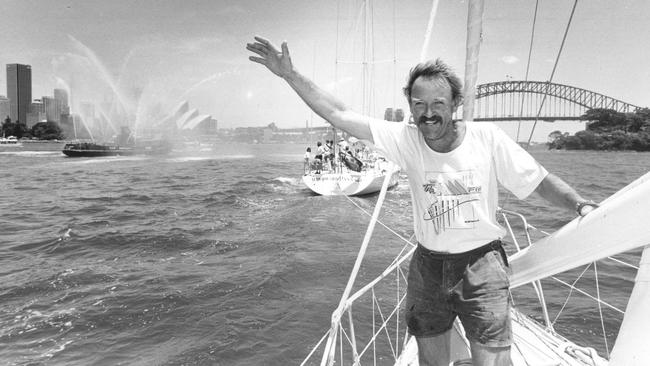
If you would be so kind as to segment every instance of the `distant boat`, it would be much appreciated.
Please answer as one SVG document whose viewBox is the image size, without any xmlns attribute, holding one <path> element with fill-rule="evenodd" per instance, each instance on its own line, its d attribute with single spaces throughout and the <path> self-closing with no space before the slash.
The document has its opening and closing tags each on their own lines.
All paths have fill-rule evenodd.
<svg viewBox="0 0 650 366">
<path fill-rule="evenodd" d="M 94 157 L 117 156 L 150 155 L 167 155 L 172 149 L 172 144 L 168 141 L 164 139 L 148 139 L 136 141 L 134 135 L 126 125 L 121 128 L 120 135 L 116 138 L 117 143 L 107 143 L 103 144 L 92 142 L 79 142 L 69 143 L 65 145 L 62 151 L 67 157 Z"/>
<path fill-rule="evenodd" d="M 94 157 L 117 156 L 150 155 L 166 155 L 171 151 L 172 146 L 168 141 L 161 140 L 159 141 L 152 141 L 138 145 L 130 146 L 122 146 L 111 144 L 100 144 L 89 142 L 85 142 L 69 143 L 65 145 L 62 151 L 67 157 Z"/>
</svg>

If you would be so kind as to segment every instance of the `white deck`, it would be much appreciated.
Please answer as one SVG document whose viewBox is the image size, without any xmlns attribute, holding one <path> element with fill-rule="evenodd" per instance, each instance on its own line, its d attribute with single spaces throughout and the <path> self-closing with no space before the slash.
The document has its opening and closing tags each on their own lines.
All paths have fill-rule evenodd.
<svg viewBox="0 0 650 366">
<path fill-rule="evenodd" d="M 561 336 L 551 332 L 517 311 L 513 309 L 512 313 L 514 342 L 511 351 L 513 366 L 549 366 L 553 365 L 580 366 L 591 365 L 602 366 L 607 365 L 607 361 L 595 353 L 594 349 L 583 348 L 567 340 Z M 469 357 L 469 348 L 464 338 L 458 334 L 463 331 L 455 326 L 452 338 L 452 361 L 449 365 L 453 365 L 455 361 L 464 359 Z M 417 358 L 417 345 L 414 337 L 411 336 L 395 365 L 403 366 L 410 365 L 415 366 L 419 365 Z"/>
</svg>

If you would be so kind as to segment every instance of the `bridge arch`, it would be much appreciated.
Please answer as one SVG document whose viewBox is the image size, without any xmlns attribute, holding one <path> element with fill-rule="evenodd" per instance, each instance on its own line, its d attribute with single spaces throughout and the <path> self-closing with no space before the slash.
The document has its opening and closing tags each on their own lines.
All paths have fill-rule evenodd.
<svg viewBox="0 0 650 366">
<path fill-rule="evenodd" d="M 476 91 L 475 120 L 506 120 L 537 119 L 537 114 L 542 106 L 539 120 L 577 120 L 589 109 L 602 108 L 626 113 L 635 111 L 641 107 L 602 94 L 573 86 L 543 81 L 523 81 L 509 80 L 507 81 L 492 82 L 478 85 Z"/>
</svg>

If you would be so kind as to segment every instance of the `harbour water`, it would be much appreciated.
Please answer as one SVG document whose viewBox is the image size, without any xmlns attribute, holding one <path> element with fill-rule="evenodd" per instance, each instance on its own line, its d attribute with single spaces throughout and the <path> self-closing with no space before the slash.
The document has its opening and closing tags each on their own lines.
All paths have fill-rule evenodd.
<svg viewBox="0 0 650 366">
<path fill-rule="evenodd" d="M 29 146 L 0 152 L 0 363 L 6 365 L 297 365 L 326 331 L 353 264 L 369 218 L 346 197 L 323 197 L 314 195 L 301 185 L 303 145 L 242 145 L 226 144 L 203 150 L 178 152 L 162 157 L 65 158 L 58 149 Z M 536 150 L 532 155 L 588 198 L 600 201 L 650 169 L 650 154 L 627 152 L 576 152 Z M 579 344 L 595 346 L 602 355 L 612 346 L 622 315 L 605 311 L 608 346 L 603 342 L 597 306 L 574 293 L 571 298 L 579 310 L 560 316 L 556 329 Z M 532 225 L 552 232 L 573 218 L 572 213 L 551 207 L 537 197 L 523 202 L 506 195 L 501 205 L 527 215 Z M 388 192 L 380 220 L 406 238 L 412 233 L 409 190 L 403 176 L 398 187 Z M 631 288 L 635 271 L 611 263 L 598 266 L 602 295 L 610 295 L 608 301 L 624 309 L 628 294 L 615 291 Z M 377 228 L 361 276 L 370 277 L 388 264 L 403 243 L 382 227 Z M 551 285 L 546 289 L 553 316 L 564 302 L 569 290 Z M 371 212 L 377 196 L 351 198 L 355 204 Z M 637 265 L 638 252 L 620 256 Z M 533 308 L 532 301 L 523 300 L 522 306 Z"/>
</svg>

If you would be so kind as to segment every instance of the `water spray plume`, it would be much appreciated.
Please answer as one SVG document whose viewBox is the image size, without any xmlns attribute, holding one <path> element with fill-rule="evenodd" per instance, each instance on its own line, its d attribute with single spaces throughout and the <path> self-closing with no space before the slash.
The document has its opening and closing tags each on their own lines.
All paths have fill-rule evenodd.
<svg viewBox="0 0 650 366">
<path fill-rule="evenodd" d="M 134 110 L 134 105 L 129 99 L 125 97 L 114 80 L 114 79 L 110 73 L 92 50 L 72 36 L 68 35 L 69 38 L 73 43 L 92 63 L 96 68 L 99 73 L 99 75 L 113 91 L 115 97 L 117 97 L 122 107 L 126 110 L 127 114 Z"/>
<path fill-rule="evenodd" d="M 126 126 L 132 135 L 129 140 L 135 142 L 136 138 L 157 139 L 165 136 L 177 138 L 179 129 L 193 129 L 212 117 L 205 115 L 199 116 L 198 111 L 182 116 L 170 109 L 175 105 L 177 100 L 208 83 L 238 72 L 236 68 L 213 74 L 194 84 L 183 93 L 169 86 L 181 85 L 168 71 L 157 74 L 151 62 L 147 61 L 145 70 L 136 70 L 133 63 L 141 48 L 129 50 L 121 62 L 119 72 L 112 72 L 93 50 L 72 35 L 68 35 L 73 49 L 54 58 L 52 63 L 57 72 L 57 81 L 68 93 L 70 110 L 75 129 L 75 138 L 78 131 L 89 137 L 108 139 L 123 134 Z"/>
<path fill-rule="evenodd" d="M 235 69 L 232 69 L 234 70 L 230 70 L 222 72 L 216 73 L 196 83 L 188 88 L 181 96 L 181 99 L 185 97 L 191 92 L 195 89 L 204 84 L 214 80 L 217 80 L 225 76 L 230 75 L 237 74 L 239 70 Z"/>
</svg>

